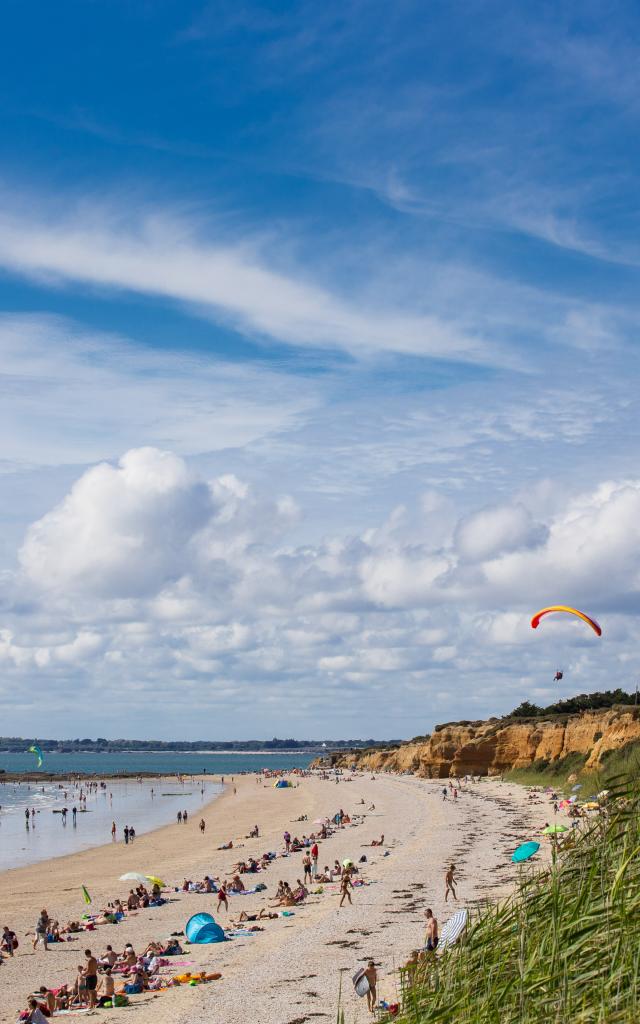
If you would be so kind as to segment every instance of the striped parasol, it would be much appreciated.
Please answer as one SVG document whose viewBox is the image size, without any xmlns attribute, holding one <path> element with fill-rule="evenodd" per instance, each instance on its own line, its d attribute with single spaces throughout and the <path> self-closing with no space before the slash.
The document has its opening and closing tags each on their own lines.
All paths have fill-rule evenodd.
<svg viewBox="0 0 640 1024">
<path fill-rule="evenodd" d="M 463 908 L 457 911 L 445 924 L 441 930 L 439 944 L 439 949 L 443 950 L 455 943 L 466 927 L 468 919 L 468 910 Z"/>
</svg>

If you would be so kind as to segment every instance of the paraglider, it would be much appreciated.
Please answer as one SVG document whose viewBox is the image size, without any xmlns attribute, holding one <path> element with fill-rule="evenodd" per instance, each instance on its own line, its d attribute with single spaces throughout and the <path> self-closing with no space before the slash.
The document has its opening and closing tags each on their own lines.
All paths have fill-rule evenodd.
<svg viewBox="0 0 640 1024">
<path fill-rule="evenodd" d="M 531 628 L 537 629 L 541 619 L 548 614 L 559 612 L 571 614 L 576 616 L 581 619 L 592 628 L 596 635 L 601 636 L 602 632 L 601 628 L 596 621 L 584 613 L 572 607 L 559 605 L 557 606 L 550 606 L 542 609 L 535 614 L 531 620 Z"/>
<path fill-rule="evenodd" d="M 553 682 L 558 682 L 562 680 L 563 678 L 563 671 L 559 670 L 555 674 Z"/>
<path fill-rule="evenodd" d="M 33 744 L 28 748 L 28 752 L 33 753 L 37 758 L 37 764 L 38 768 L 42 767 L 43 761 L 43 752 L 38 744 Z"/>
</svg>

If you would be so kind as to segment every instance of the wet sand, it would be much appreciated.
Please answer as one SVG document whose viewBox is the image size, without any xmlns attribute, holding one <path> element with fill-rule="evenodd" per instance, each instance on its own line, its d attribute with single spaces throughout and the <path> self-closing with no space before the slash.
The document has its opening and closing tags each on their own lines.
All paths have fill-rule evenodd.
<svg viewBox="0 0 640 1024">
<path fill-rule="evenodd" d="M 364 852 L 363 875 L 371 884 L 352 892 L 353 904 L 338 908 L 337 886 L 327 886 L 290 917 L 264 922 L 264 931 L 221 944 L 191 947 L 180 962 L 193 961 L 185 970 L 221 971 L 223 978 L 204 987 L 182 987 L 166 992 L 132 997 L 138 1024 L 192 1024 L 194 1018 L 229 1024 L 251 1021 L 261 1024 L 287 1024 L 335 1019 L 341 975 L 348 1020 L 368 1020 L 366 1001 L 355 998 L 349 976 L 370 957 L 377 961 L 380 977 L 379 994 L 391 1000 L 396 992 L 397 969 L 423 940 L 423 910 L 430 905 L 442 925 L 455 907 L 444 903 L 444 870 L 453 861 L 459 873 L 458 906 L 472 907 L 506 893 L 516 878 L 509 854 L 522 841 L 537 836 L 548 812 L 544 804 L 530 806 L 521 787 L 486 781 L 467 787 L 457 802 L 441 800 L 442 784 L 408 777 L 366 776 L 338 784 L 316 778 L 302 779 L 298 788 L 278 790 L 251 777 L 236 778 L 237 794 L 230 788 L 203 811 L 207 826 L 204 838 L 199 832 L 197 815 L 186 826 L 174 824 L 144 835 L 128 848 L 120 843 L 0 874 L 1 922 L 17 931 L 21 945 L 16 957 L 0 968 L 3 993 L 0 1021 L 14 1021 L 32 988 L 72 980 L 85 947 L 101 953 L 109 942 L 118 950 L 131 941 L 136 949 L 184 928 L 188 916 L 201 910 L 215 914 L 216 895 L 172 893 L 169 904 L 132 915 L 118 926 L 104 926 L 71 942 L 32 952 L 24 933 L 32 929 L 41 906 L 62 922 L 85 912 L 79 887 L 85 883 L 93 897 L 92 911 L 129 889 L 117 878 L 127 870 L 155 874 L 178 886 L 185 876 L 197 880 L 208 874 L 229 877 L 231 866 L 242 857 L 282 848 L 282 832 L 311 832 L 314 819 L 332 814 L 341 807 L 350 814 L 366 812 L 363 825 L 344 828 L 320 845 L 319 867 L 350 856 L 356 863 Z M 267 893 L 230 897 L 230 917 L 254 911 L 272 901 L 279 878 L 293 884 L 302 876 L 302 854 L 276 860 L 265 873 L 243 876 L 246 886 L 260 880 L 268 886 Z M 259 840 L 243 839 L 256 822 L 262 831 Z M 99 1011 L 121 1020 L 130 1009 Z M 366 846 L 385 833 L 385 848 Z M 217 851 L 217 847 L 232 838 L 235 850 Z M 297 823 L 295 818 L 306 813 L 309 822 Z"/>
</svg>

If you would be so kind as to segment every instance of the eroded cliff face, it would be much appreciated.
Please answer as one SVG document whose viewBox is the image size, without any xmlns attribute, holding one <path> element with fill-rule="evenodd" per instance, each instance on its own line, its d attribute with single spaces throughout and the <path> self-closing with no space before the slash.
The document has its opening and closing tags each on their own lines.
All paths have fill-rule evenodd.
<svg viewBox="0 0 640 1024">
<path fill-rule="evenodd" d="M 539 760 L 558 761 L 573 753 L 586 756 L 585 770 L 597 769 L 605 752 L 622 748 L 629 743 L 640 740 L 640 708 L 617 707 L 605 710 L 585 712 L 564 718 L 514 721 L 493 720 L 477 723 L 444 725 L 422 740 L 408 742 L 395 749 L 342 754 L 331 758 L 334 764 L 346 767 L 355 763 L 360 767 L 376 771 L 411 772 L 422 777 L 443 778 L 468 774 L 495 775 L 516 768 L 524 768 Z"/>
</svg>

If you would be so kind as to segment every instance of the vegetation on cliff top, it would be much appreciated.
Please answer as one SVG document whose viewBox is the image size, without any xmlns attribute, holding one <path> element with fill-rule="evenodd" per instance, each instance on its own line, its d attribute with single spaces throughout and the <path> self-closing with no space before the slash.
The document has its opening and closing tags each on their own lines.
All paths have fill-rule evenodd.
<svg viewBox="0 0 640 1024">
<path fill-rule="evenodd" d="M 542 1021 L 563 1024 L 628 1024 L 640 1020 L 640 791 L 636 780 L 618 784 L 619 800 L 590 824 L 589 831 L 571 847 L 558 853 L 555 865 L 548 871 L 522 877 L 511 899 L 480 914 L 463 943 L 421 968 L 407 994 L 400 1019 L 407 1024 L 498 1024 L 538 1024 Z"/>
</svg>

